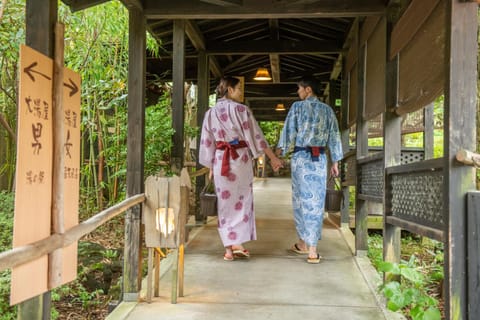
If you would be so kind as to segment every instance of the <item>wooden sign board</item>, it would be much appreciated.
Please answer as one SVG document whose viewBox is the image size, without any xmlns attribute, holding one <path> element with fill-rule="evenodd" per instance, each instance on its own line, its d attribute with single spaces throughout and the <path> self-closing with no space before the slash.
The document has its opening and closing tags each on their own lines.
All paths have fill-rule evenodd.
<svg viewBox="0 0 480 320">
<path fill-rule="evenodd" d="M 51 219 L 53 160 L 52 114 L 53 60 L 26 46 L 20 46 L 20 62 L 17 143 L 17 156 L 15 194 L 15 207 L 13 241 L 13 248 L 23 246 L 48 237 L 51 233 Z M 80 76 L 65 68 L 64 75 L 64 89 L 65 121 L 72 120 L 75 112 L 76 126 L 65 124 L 65 153 L 69 153 L 72 157 L 65 156 L 65 219 L 65 230 L 78 223 L 78 216 L 80 129 L 80 94 L 79 90 Z M 10 303 L 13 305 L 43 293 L 49 290 L 48 283 L 48 255 L 31 262 L 12 268 Z M 63 249 L 62 272 L 62 284 L 72 280 L 76 277 L 76 244 Z M 70 177 L 68 168 L 72 168 L 78 174 Z"/>
<path fill-rule="evenodd" d="M 80 173 L 80 126 L 81 116 L 80 109 L 81 101 L 80 86 L 81 80 L 80 75 L 67 68 L 64 68 L 63 104 L 65 117 L 64 120 L 64 153 L 65 157 L 64 164 L 65 165 L 64 172 L 64 225 L 65 231 L 78 224 Z M 62 281 L 61 285 L 74 280 L 77 275 L 77 243 L 74 243 L 63 249 L 62 258 Z"/>
<path fill-rule="evenodd" d="M 13 247 L 22 246 L 50 236 L 51 211 L 52 167 L 52 79 L 53 63 L 51 59 L 23 45 L 20 49 L 20 76 L 18 110 L 17 147 L 17 156 L 15 184 L 15 207 L 13 241 Z M 44 256 L 32 262 L 13 268 L 11 276 L 11 294 L 10 301 L 12 305 L 48 291 L 48 257 Z"/>
<path fill-rule="evenodd" d="M 144 206 L 145 240 L 146 246 L 150 248 L 154 247 L 165 248 L 177 248 L 178 244 L 176 235 L 179 229 L 178 222 L 178 216 L 180 211 L 181 201 L 181 195 L 180 190 L 181 180 L 178 176 L 168 177 L 150 176 L 146 179 L 145 186 L 145 190 L 146 200 Z M 166 208 L 170 208 L 166 214 Z"/>
</svg>

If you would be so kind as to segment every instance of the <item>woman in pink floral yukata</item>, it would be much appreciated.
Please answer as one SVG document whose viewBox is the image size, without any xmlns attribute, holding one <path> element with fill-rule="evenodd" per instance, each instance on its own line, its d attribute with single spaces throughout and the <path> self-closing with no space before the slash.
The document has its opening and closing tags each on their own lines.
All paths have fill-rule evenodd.
<svg viewBox="0 0 480 320">
<path fill-rule="evenodd" d="M 253 175 L 252 158 L 256 158 L 264 153 L 270 158 L 272 167 L 276 171 L 282 166 L 282 162 L 270 149 L 259 126 L 248 107 L 240 103 L 242 92 L 239 79 L 234 77 L 222 77 L 216 89 L 217 99 L 217 104 L 206 112 L 202 126 L 199 162 L 210 169 L 210 177 L 214 179 L 216 189 L 218 210 L 218 228 L 219 234 L 225 248 L 224 260 L 233 261 L 235 257 L 240 258 L 247 258 L 251 255 L 243 246 L 244 242 L 256 240 L 256 230 L 253 203 L 253 191 L 252 187 Z"/>
</svg>

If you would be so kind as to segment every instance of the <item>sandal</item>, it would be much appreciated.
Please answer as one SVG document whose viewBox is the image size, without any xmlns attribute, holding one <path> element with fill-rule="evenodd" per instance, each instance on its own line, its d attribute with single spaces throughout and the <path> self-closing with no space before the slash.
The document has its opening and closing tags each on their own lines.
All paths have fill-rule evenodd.
<svg viewBox="0 0 480 320">
<path fill-rule="evenodd" d="M 234 260 L 234 256 L 232 255 L 228 255 L 226 252 L 223 257 L 224 260 L 227 261 L 232 261 Z"/>
<path fill-rule="evenodd" d="M 237 250 L 233 250 L 233 256 L 239 258 L 249 258 L 250 256 L 250 254 L 248 250 L 246 249 L 239 249 Z"/>
<path fill-rule="evenodd" d="M 317 254 L 316 258 L 314 258 L 308 257 L 307 259 L 307 263 L 312 264 L 318 264 L 320 261 L 322 257 L 317 253 Z"/>
<path fill-rule="evenodd" d="M 309 250 L 304 250 L 300 249 L 297 243 L 295 243 L 289 250 L 295 253 L 300 254 L 308 254 L 309 252 Z"/>
</svg>

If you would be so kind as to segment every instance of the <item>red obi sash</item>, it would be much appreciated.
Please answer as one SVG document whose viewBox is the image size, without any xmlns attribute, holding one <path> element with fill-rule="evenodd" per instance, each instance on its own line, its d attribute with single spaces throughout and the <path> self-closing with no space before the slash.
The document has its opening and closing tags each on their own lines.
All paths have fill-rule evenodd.
<svg viewBox="0 0 480 320">
<path fill-rule="evenodd" d="M 244 148 L 248 146 L 247 145 L 246 142 L 242 140 L 238 141 L 238 140 L 231 141 L 233 142 L 220 141 L 216 143 L 216 149 L 225 150 L 223 155 L 221 173 L 222 176 L 228 176 L 228 174 L 230 170 L 230 166 L 229 164 L 230 158 L 234 160 L 238 158 L 239 156 L 236 150 L 236 149 L 240 148 Z"/>
</svg>

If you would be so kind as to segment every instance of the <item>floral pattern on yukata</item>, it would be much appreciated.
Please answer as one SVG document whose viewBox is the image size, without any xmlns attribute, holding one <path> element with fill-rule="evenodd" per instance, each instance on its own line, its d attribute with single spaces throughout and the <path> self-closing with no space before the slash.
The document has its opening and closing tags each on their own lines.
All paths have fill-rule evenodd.
<svg viewBox="0 0 480 320">
<path fill-rule="evenodd" d="M 252 159 L 258 157 L 268 145 L 261 130 L 248 107 L 228 99 L 219 99 L 215 106 L 206 112 L 202 126 L 199 157 L 200 164 L 213 169 L 217 197 L 218 215 L 218 229 L 220 237 L 224 246 L 243 243 L 252 240 L 256 240 L 256 229 L 253 202 L 253 174 Z M 223 141 L 229 142 L 236 139 L 245 141 L 248 147 L 236 149 L 239 156 L 236 160 L 230 159 L 230 171 L 228 176 L 221 176 L 221 169 L 224 150 L 216 149 L 216 142 Z"/>
</svg>

